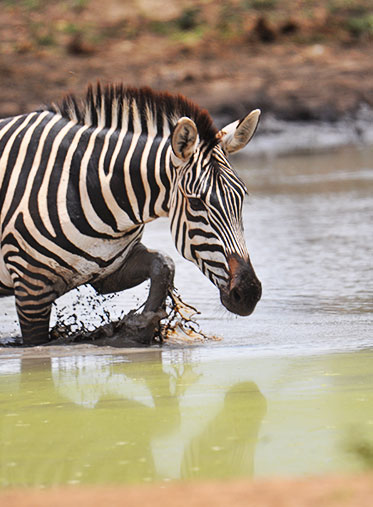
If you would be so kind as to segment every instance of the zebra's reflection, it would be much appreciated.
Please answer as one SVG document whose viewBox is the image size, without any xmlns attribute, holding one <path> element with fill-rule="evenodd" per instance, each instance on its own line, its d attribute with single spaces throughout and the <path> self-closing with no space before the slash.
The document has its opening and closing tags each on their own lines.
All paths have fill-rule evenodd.
<svg viewBox="0 0 373 507">
<path fill-rule="evenodd" d="M 266 410 L 266 401 L 255 383 L 247 378 L 251 374 L 244 369 L 223 370 L 211 362 L 197 362 L 173 361 L 160 350 L 140 354 L 141 361 L 134 355 L 88 355 L 44 359 L 38 362 L 33 359 L 24 358 L 14 370 L 15 377 L 13 398 L 27 400 L 28 393 L 37 392 L 38 402 L 32 401 L 34 415 L 50 401 L 48 433 L 51 450 L 56 465 L 52 476 L 44 482 L 60 483 L 65 481 L 64 477 L 71 477 L 66 460 L 80 482 L 107 481 L 126 482 L 161 479 L 167 480 L 196 477 L 218 478 L 253 474 L 255 451 L 259 429 Z M 40 435 L 35 432 L 35 424 L 24 426 L 23 442 L 28 441 L 27 460 L 31 461 L 33 454 L 37 462 L 41 446 L 47 451 L 47 440 L 39 441 Z M 8 427 L 8 438 L 12 439 L 12 428 Z M 35 463 L 35 470 L 41 467 L 42 463 Z M 27 473 L 33 468 L 30 461 Z M 14 449 L 21 444 L 14 441 Z M 48 468 L 47 475 L 53 472 Z"/>
</svg>

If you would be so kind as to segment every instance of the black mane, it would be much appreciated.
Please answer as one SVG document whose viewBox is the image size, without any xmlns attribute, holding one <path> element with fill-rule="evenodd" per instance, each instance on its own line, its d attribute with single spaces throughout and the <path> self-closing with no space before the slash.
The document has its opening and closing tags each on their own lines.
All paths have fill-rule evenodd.
<svg viewBox="0 0 373 507">
<path fill-rule="evenodd" d="M 147 87 L 139 88 L 125 87 L 121 84 L 116 85 L 110 84 L 103 87 L 98 83 L 95 89 L 90 85 L 83 100 L 78 101 L 74 94 L 67 95 L 60 104 L 52 104 L 45 109 L 59 114 L 68 119 L 83 125 L 121 128 L 123 120 L 123 109 L 130 107 L 135 103 L 142 120 L 146 120 L 150 114 L 156 124 L 162 119 L 166 117 L 171 131 L 178 119 L 184 116 L 191 118 L 197 125 L 200 139 L 211 146 L 217 145 L 217 130 L 208 112 L 180 94 L 174 95 L 167 92 L 158 92 Z"/>
</svg>

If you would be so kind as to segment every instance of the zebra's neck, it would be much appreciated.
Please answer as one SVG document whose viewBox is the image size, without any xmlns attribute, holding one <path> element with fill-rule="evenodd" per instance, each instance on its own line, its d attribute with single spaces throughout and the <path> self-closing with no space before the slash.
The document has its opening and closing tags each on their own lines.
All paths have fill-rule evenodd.
<svg viewBox="0 0 373 507">
<path fill-rule="evenodd" d="M 208 113 L 182 96 L 153 91 L 147 88 L 136 89 L 110 85 L 102 89 L 99 84 L 96 90 L 90 87 L 85 98 L 80 104 L 73 95 L 67 96 L 61 105 L 52 104 L 47 110 L 61 115 L 75 124 L 77 129 L 83 132 L 82 137 L 88 138 L 88 147 L 84 153 L 84 162 L 80 181 L 87 181 L 87 189 L 79 189 L 84 201 L 92 201 L 101 191 L 104 198 L 101 205 L 92 206 L 93 210 L 88 211 L 103 215 L 98 220 L 112 224 L 113 229 L 124 230 L 132 224 L 145 223 L 155 218 L 168 214 L 173 172 L 171 161 L 170 134 L 179 119 L 186 116 L 192 119 L 197 126 L 200 139 L 207 146 L 216 144 L 216 130 Z"/>
<path fill-rule="evenodd" d="M 149 127 L 146 133 L 136 127 L 131 131 L 123 129 L 102 129 L 98 127 L 94 130 L 88 129 L 82 134 L 82 138 L 89 137 L 88 145 L 84 155 L 86 160 L 80 163 L 80 190 L 81 200 L 85 200 L 84 194 L 102 205 L 97 206 L 96 214 L 101 214 L 104 221 L 112 223 L 113 229 L 119 232 L 125 230 L 132 225 L 143 224 L 162 216 L 167 216 L 169 211 L 169 203 L 173 178 L 173 171 L 170 155 L 171 151 L 169 134 L 160 136 L 155 127 Z M 87 183 L 82 186 L 82 181 Z"/>
</svg>

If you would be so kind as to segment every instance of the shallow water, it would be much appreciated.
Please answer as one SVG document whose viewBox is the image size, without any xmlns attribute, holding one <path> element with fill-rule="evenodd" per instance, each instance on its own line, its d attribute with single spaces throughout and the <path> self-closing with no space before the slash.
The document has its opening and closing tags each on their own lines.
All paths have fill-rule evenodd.
<svg viewBox="0 0 373 507">
<path fill-rule="evenodd" d="M 144 482 L 199 478 L 219 478 L 359 472 L 373 466 L 373 352 L 366 351 L 310 356 L 273 356 L 254 358 L 247 349 L 211 349 L 209 357 L 200 349 L 154 351 L 140 354 L 96 355 L 44 358 L 14 358 L 2 363 L 0 391 L 1 423 L 1 455 L 0 482 L 1 486 Z"/>
<path fill-rule="evenodd" d="M 253 315 L 247 318 L 232 317 L 220 305 L 217 291 L 194 266 L 181 258 L 173 247 L 166 219 L 148 225 L 143 243 L 171 254 L 176 262 L 176 285 L 183 299 L 201 310 L 199 321 L 203 332 L 220 335 L 223 340 L 182 347 L 166 346 L 138 354 L 87 347 L 0 351 L 0 412 L 1 424 L 0 485 L 35 484 L 36 485 L 171 480 L 175 478 L 292 475 L 359 471 L 373 465 L 373 282 L 372 271 L 373 175 L 373 148 L 354 147 L 313 155 L 302 155 L 250 160 L 245 155 L 233 160 L 250 192 L 244 208 L 245 231 L 252 262 L 263 285 L 263 296 Z M 93 322 L 92 301 L 87 303 L 88 288 L 61 298 L 58 306 L 67 316 L 73 305 L 85 322 Z M 141 304 L 147 293 L 145 285 L 103 303 L 113 316 Z M 18 333 L 12 298 L 2 300 L 1 338 Z"/>
</svg>

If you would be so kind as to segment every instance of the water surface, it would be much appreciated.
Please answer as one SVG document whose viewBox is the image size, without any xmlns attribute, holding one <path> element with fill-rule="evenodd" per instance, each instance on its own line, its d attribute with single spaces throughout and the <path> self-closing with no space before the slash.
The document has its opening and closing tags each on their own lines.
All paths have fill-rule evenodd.
<svg viewBox="0 0 373 507">
<path fill-rule="evenodd" d="M 251 160 L 245 155 L 234 160 L 250 192 L 244 208 L 245 233 L 252 262 L 263 285 L 263 296 L 253 315 L 247 318 L 232 317 L 221 307 L 217 291 L 197 268 L 180 257 L 174 249 L 166 220 L 158 220 L 147 227 L 143 243 L 173 255 L 176 265 L 176 285 L 185 301 L 199 308 L 202 331 L 222 336 L 222 341 L 179 347 L 166 346 L 140 353 L 83 347 L 28 351 L 5 349 L 0 351 L 0 482 L 1 486 L 163 481 L 194 478 L 217 478 L 359 472 L 373 465 L 373 343 L 372 330 L 373 290 L 372 264 L 373 182 L 373 148 L 342 148 L 333 152 Z M 92 308 L 93 291 L 85 288 L 63 297 L 57 305 L 65 316 L 74 308 L 87 324 L 101 318 Z M 113 316 L 140 305 L 146 297 L 147 284 L 103 302 Z M 0 337 L 18 334 L 12 298 L 2 299 L 2 319 Z"/>
<path fill-rule="evenodd" d="M 246 240 L 253 265 L 263 285 L 263 296 L 252 316 L 243 318 L 233 316 L 221 306 L 217 290 L 192 263 L 185 260 L 177 253 L 171 238 L 168 219 L 159 219 L 146 226 L 143 241 L 147 246 L 164 251 L 175 259 L 176 267 L 175 284 L 184 300 L 194 306 L 201 312 L 200 323 L 205 332 L 220 335 L 225 340 L 213 346 L 228 345 L 250 346 L 259 351 L 267 349 L 333 350 L 368 346 L 372 344 L 373 277 L 372 272 L 373 246 L 373 147 L 347 147 L 331 152 L 249 160 L 249 147 L 244 155 L 232 160 L 250 191 L 244 207 L 244 220 Z M 58 307 L 65 319 L 75 311 L 85 323 L 100 322 L 101 315 L 92 306 L 100 300 L 90 288 L 82 288 L 79 293 L 73 291 L 59 300 Z M 113 318 L 140 305 L 146 299 L 147 287 L 146 282 L 140 287 L 117 295 L 102 304 L 110 311 Z M 0 338 L 19 333 L 13 298 L 2 298 L 3 318 L 0 330 Z"/>
<path fill-rule="evenodd" d="M 170 349 L 137 355 L 75 355 L 67 357 L 9 359 L 0 370 L 1 446 L 0 482 L 1 486 L 100 483 L 124 483 L 192 479 L 274 476 L 358 472 L 372 467 L 373 447 L 373 352 L 364 351 L 301 357 L 273 356 L 253 358 L 246 349 L 215 349 L 207 356 L 197 350 L 174 350 Z"/>
</svg>

